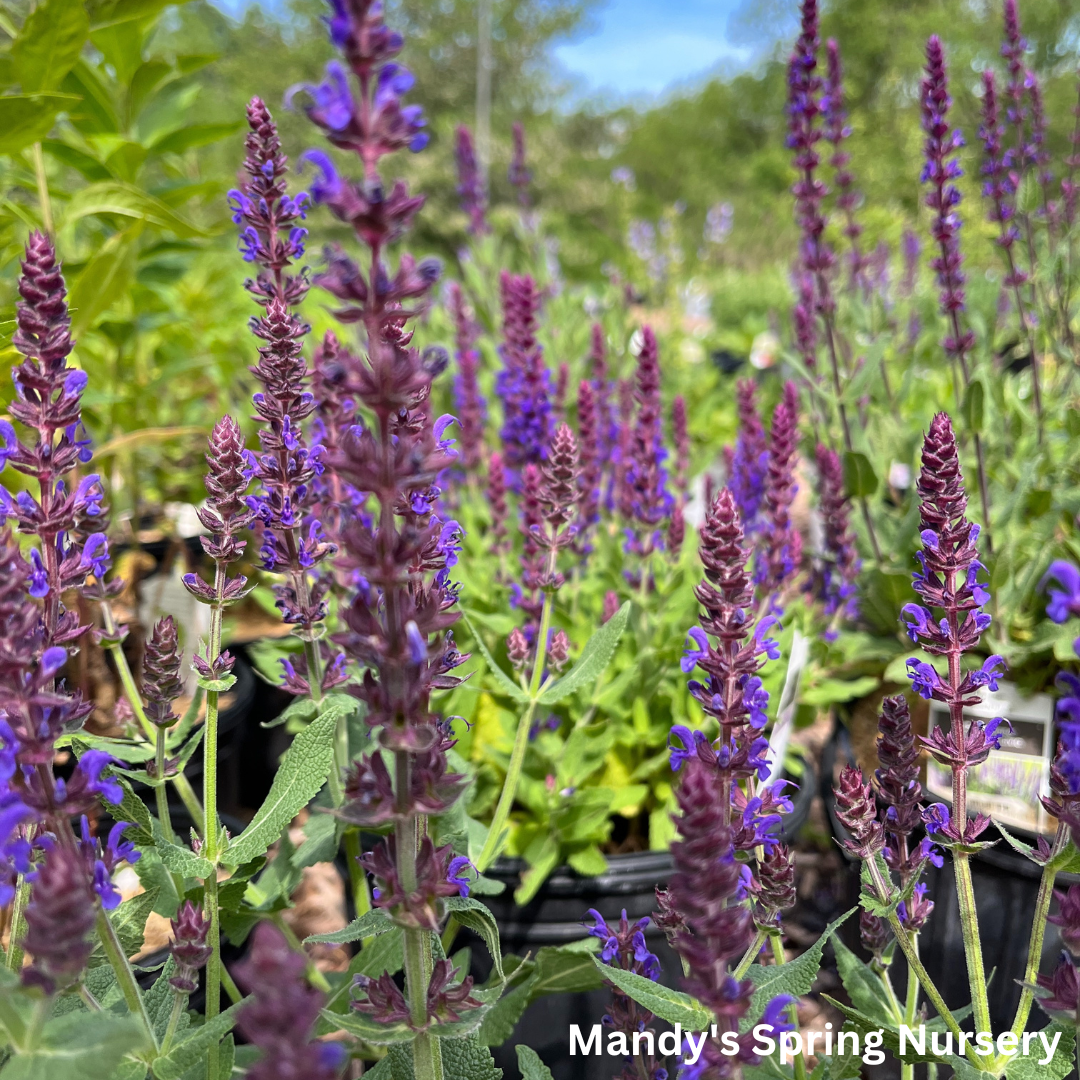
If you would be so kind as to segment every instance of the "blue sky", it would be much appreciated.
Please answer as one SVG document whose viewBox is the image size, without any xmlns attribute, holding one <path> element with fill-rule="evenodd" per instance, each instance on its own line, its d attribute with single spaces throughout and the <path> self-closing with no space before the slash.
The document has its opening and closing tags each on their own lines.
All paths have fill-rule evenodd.
<svg viewBox="0 0 1080 1080">
<path fill-rule="evenodd" d="M 693 81 L 719 65 L 730 69 L 744 66 L 752 57 L 753 51 L 729 25 L 729 17 L 742 9 L 741 0 L 607 0 L 592 17 L 595 32 L 554 48 L 554 55 L 582 90 L 634 97 L 656 95 L 681 83 Z"/>
</svg>

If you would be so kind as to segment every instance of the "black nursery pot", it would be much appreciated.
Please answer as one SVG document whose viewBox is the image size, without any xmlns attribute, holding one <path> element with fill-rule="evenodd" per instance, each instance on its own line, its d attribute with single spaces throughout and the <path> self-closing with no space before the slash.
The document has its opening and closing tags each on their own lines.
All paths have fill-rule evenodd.
<svg viewBox="0 0 1080 1080">
<path fill-rule="evenodd" d="M 992 825 L 982 839 L 1000 841 L 995 847 L 984 850 L 970 860 L 986 974 L 989 979 L 988 997 L 993 1031 L 1008 1030 L 1015 1013 L 1026 968 L 1030 929 L 1038 892 L 1042 869 L 1010 848 Z M 951 1010 L 967 1006 L 970 997 L 952 858 L 946 853 L 942 869 L 930 867 L 923 876 L 935 908 L 919 936 L 921 960 Z M 848 835 L 836 817 L 832 783 L 834 771 L 855 760 L 846 729 L 838 722 L 823 756 L 821 792 L 835 839 L 842 840 Z M 1041 970 L 1051 971 L 1062 948 L 1057 927 L 1048 924 L 1043 945 Z M 859 941 L 858 920 L 854 915 L 840 931 L 843 941 L 864 960 L 870 959 Z M 858 904 L 860 865 L 844 853 L 850 870 L 848 907 Z M 906 986 L 906 963 L 899 951 L 894 962 L 893 985 Z M 1036 1005 L 1032 1010 L 1027 1030 L 1040 1030 L 1049 1020 Z M 1080 875 L 1058 873 L 1058 888 L 1080 882 Z M 963 1026 L 972 1027 L 970 1018 Z"/>
<path fill-rule="evenodd" d="M 609 923 L 618 921 L 624 909 L 631 922 L 653 913 L 656 908 L 655 887 L 666 884 L 673 870 L 672 855 L 666 851 L 612 855 L 606 873 L 587 878 L 564 866 L 556 869 L 526 906 L 518 907 L 512 897 L 526 864 L 520 859 L 500 859 L 486 875 L 506 885 L 501 895 L 480 897 L 493 913 L 498 924 L 503 952 L 524 956 L 546 946 L 560 946 L 585 937 L 588 909 L 596 909 Z M 608 1080 L 622 1070 L 621 1059 L 602 1056 L 569 1056 L 569 1025 L 578 1024 L 585 1033 L 591 1025 L 600 1023 L 610 1004 L 610 991 L 606 988 L 591 992 L 545 996 L 532 1004 L 521 1017 L 510 1039 L 491 1051 L 506 1080 L 520 1076 L 514 1047 L 520 1043 L 534 1048 L 559 1080 Z M 792 841 L 807 820 L 816 790 L 816 778 L 809 764 L 797 791 L 792 791 L 793 812 L 785 817 L 782 833 L 785 842 Z M 650 949 L 660 959 L 662 984 L 678 989 L 682 973 L 680 960 L 652 922 L 644 931 Z M 460 942 L 472 945 L 472 970 L 481 982 L 490 972 L 490 960 L 482 943 L 466 932 Z M 658 1021 L 658 1032 L 667 1026 Z"/>
</svg>

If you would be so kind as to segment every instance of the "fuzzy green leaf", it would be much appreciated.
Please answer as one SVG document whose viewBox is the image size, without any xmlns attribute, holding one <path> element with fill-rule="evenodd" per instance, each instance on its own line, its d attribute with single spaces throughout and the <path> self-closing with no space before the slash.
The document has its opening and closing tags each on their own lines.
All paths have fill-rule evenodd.
<svg viewBox="0 0 1080 1080">
<path fill-rule="evenodd" d="M 633 972 L 607 965 L 600 958 L 593 956 L 592 961 L 601 975 L 624 992 L 636 1002 L 657 1016 L 673 1024 L 679 1023 L 685 1031 L 706 1031 L 714 1021 L 712 1013 L 688 995 L 661 985 Z"/>
<path fill-rule="evenodd" d="M 344 944 L 376 936 L 394 929 L 394 924 L 388 914 L 381 909 L 373 909 L 353 921 L 343 929 L 329 933 L 310 936 L 304 939 L 305 944 L 319 943 Z"/>
<path fill-rule="evenodd" d="M 515 1049 L 519 1067 L 523 1080 L 553 1080 L 552 1073 L 533 1048 L 523 1045 L 517 1045 Z"/>
<path fill-rule="evenodd" d="M 1011 1059 L 1006 1067 L 1005 1074 L 1008 1080 L 1061 1080 L 1072 1070 L 1074 1053 L 1075 1029 L 1071 1026 L 1054 1021 L 1040 1032 L 1045 1035 L 1048 1042 L 1052 1042 L 1056 1034 L 1062 1035 L 1050 1062 L 1044 1065 L 1040 1063 L 1040 1058 L 1045 1056 L 1042 1039 L 1032 1043 L 1032 1049 L 1039 1048 L 1041 1052 L 1037 1054 L 1023 1055 L 1019 1054 Z"/>
<path fill-rule="evenodd" d="M 463 610 L 462 615 L 485 661 L 489 671 L 504 692 L 517 701 L 524 703 L 529 702 L 529 695 L 505 673 L 493 658 L 486 645 L 467 614 Z"/>
<path fill-rule="evenodd" d="M 333 735 L 338 719 L 346 714 L 348 707 L 344 701 L 335 699 L 331 701 L 315 720 L 296 736 L 280 765 L 267 798 L 243 833 L 231 841 L 221 860 L 231 867 L 248 862 L 265 853 L 299 812 L 322 789 L 333 761 Z"/>
<path fill-rule="evenodd" d="M 136 895 L 121 903 L 115 910 L 108 913 L 124 951 L 125 955 L 130 956 L 139 952 L 143 946 L 146 923 L 155 905 L 157 898 L 157 890 L 151 889 Z M 91 967 L 108 962 L 103 947 L 98 943 L 93 952 L 90 961 Z"/>
<path fill-rule="evenodd" d="M 110 1013 L 73 1012 L 49 1021 L 45 1026 L 40 1040 L 33 1053 L 11 1057 L 0 1073 L 3 1080 L 107 1080 L 127 1053 L 144 1047 L 144 1036 L 137 1022 L 131 1017 L 120 1017 Z"/>
<path fill-rule="evenodd" d="M 832 943 L 839 973 L 844 987 L 856 1008 L 869 1017 L 878 1021 L 884 1026 L 895 1022 L 889 1001 L 880 978 L 848 948 L 837 935 Z"/>
<path fill-rule="evenodd" d="M 504 980 L 501 949 L 498 928 L 492 912 L 482 903 L 472 898 L 453 897 L 446 900 L 446 907 L 461 924 L 479 935 L 484 942 L 492 958 L 494 975 L 500 983 Z"/>
<path fill-rule="evenodd" d="M 592 686 L 603 673 L 612 659 L 629 617 L 631 602 L 627 600 L 613 616 L 596 631 L 586 644 L 579 659 L 567 674 L 548 688 L 539 698 L 540 704 L 549 705 L 559 701 L 585 686 Z"/>
<path fill-rule="evenodd" d="M 337 1027 L 345 1030 L 362 1040 L 373 1045 L 391 1045 L 396 1043 L 411 1042 L 415 1036 L 415 1032 L 404 1022 L 386 1023 L 355 1011 L 343 1014 L 333 1013 L 324 1010 L 323 1017 L 331 1022 Z"/>
</svg>

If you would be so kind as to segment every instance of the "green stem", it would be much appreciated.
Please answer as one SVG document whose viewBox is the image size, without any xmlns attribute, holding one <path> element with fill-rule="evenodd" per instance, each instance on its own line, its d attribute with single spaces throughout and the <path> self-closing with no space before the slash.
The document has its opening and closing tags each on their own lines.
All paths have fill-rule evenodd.
<svg viewBox="0 0 1080 1080">
<path fill-rule="evenodd" d="M 220 968 L 220 974 L 221 984 L 232 1004 L 238 1003 L 243 999 L 243 995 L 237 986 L 226 966 L 223 963 Z"/>
<path fill-rule="evenodd" d="M 202 806 L 188 779 L 181 771 L 171 780 L 175 788 L 190 816 L 197 830 L 205 836 L 205 817 Z"/>
<path fill-rule="evenodd" d="M 8 970 L 17 971 L 22 967 L 23 956 L 22 939 L 25 927 L 24 912 L 28 900 L 30 887 L 24 875 L 19 874 L 12 914 L 11 930 L 9 938 L 9 946 L 6 958 L 6 966 Z"/>
<path fill-rule="evenodd" d="M 165 746 L 166 732 L 164 728 L 158 727 L 156 733 L 155 764 L 157 784 L 155 790 L 156 806 L 161 827 L 166 840 L 172 843 L 175 839 L 171 823 L 171 817 L 168 804 L 168 791 L 165 776 Z"/>
<path fill-rule="evenodd" d="M 220 829 L 217 805 L 217 790 L 219 691 L 207 690 L 206 705 L 203 778 L 204 782 L 203 801 L 205 819 L 203 856 L 211 863 L 211 873 L 204 883 L 204 910 L 210 921 L 208 936 L 211 952 L 206 968 L 206 1000 L 204 1013 L 207 1023 L 220 1012 L 221 960 L 217 870 L 219 833 Z M 211 607 L 207 652 L 207 662 L 212 666 L 220 655 L 223 612 L 222 604 L 218 600 Z M 218 1080 L 218 1046 L 216 1042 L 208 1051 L 206 1074 L 208 1080 Z M 221 598 L 226 582 L 225 564 L 219 561 L 216 565 L 214 595 Z"/>
<path fill-rule="evenodd" d="M 204 1016 L 207 1023 L 220 1013 L 221 974 L 220 931 L 218 893 L 218 884 L 215 871 L 204 883 L 204 907 L 210 919 L 208 937 L 212 952 L 206 967 Z M 218 1046 L 215 1042 L 208 1051 L 206 1075 L 208 1080 L 218 1080 Z"/>
<path fill-rule="evenodd" d="M 188 999 L 188 995 L 174 991 L 174 997 L 167 1028 L 161 1046 L 161 1056 L 168 1054 L 175 1038 L 177 1028 L 181 1017 L 183 1016 Z"/>
<path fill-rule="evenodd" d="M 357 919 L 371 910 L 371 901 L 364 872 L 358 861 L 361 854 L 361 848 L 359 830 L 354 828 L 347 828 L 343 839 L 346 859 L 356 915 Z"/>
<path fill-rule="evenodd" d="M 769 938 L 774 961 L 777 966 L 783 966 L 787 961 L 784 953 L 781 933 L 770 933 Z M 801 1050 L 796 1054 L 793 1062 L 795 1080 L 807 1080 L 807 1074 L 804 1056 Z M 793 1029 L 797 1032 L 799 1028 L 797 1002 L 793 1002 L 789 1007 L 789 1016 Z"/>
<path fill-rule="evenodd" d="M 1046 924 L 1057 871 L 1054 867 L 1054 862 L 1068 843 L 1069 829 L 1059 822 L 1050 856 L 1044 867 L 1036 900 L 1036 906 L 1029 939 L 1028 955 L 1021 998 L 1010 1031 L 1018 1036 L 1025 1031 L 1034 999 L 1033 987 L 1037 977 L 1041 960 Z"/>
<path fill-rule="evenodd" d="M 329 785 L 334 807 L 340 807 L 345 801 L 344 787 L 344 775 L 350 764 L 350 754 L 348 724 L 348 715 L 340 715 L 336 720 L 333 749 L 333 758 L 329 780 Z"/>
<path fill-rule="evenodd" d="M 83 982 L 78 986 L 78 995 L 90 1011 L 95 1012 L 102 1012 L 102 1006 L 97 1000 Z"/>
<path fill-rule="evenodd" d="M 156 741 L 157 729 L 146 715 L 143 703 L 121 643 L 115 641 L 107 647 L 117 669 L 126 698 L 149 741 Z M 109 606 L 103 603 L 102 611 L 105 618 L 107 631 L 116 629 Z"/>
<path fill-rule="evenodd" d="M 902 1022 L 904 1018 L 904 1013 L 891 982 L 887 969 L 882 968 L 877 970 L 877 974 L 887 998 L 888 998 L 892 1011 L 897 1022 Z M 873 966 L 877 968 L 877 964 Z"/>
<path fill-rule="evenodd" d="M 307 958 L 307 967 L 305 973 L 305 977 L 309 983 L 324 993 L 329 993 L 333 990 L 325 976 L 308 958 L 301 942 L 293 930 L 284 919 L 281 913 L 277 912 L 270 919 L 283 934 L 291 949 L 295 952 Z"/>
<path fill-rule="evenodd" d="M 137 981 L 111 920 L 99 904 L 96 911 L 96 931 L 115 975 L 130 1013 L 139 1020 L 150 1043 L 156 1052 L 158 1048 L 158 1042 Z"/>
<path fill-rule="evenodd" d="M 969 858 L 967 852 L 954 852 L 954 868 L 967 967 L 976 1032 L 992 1032 L 987 990 Z"/>
<path fill-rule="evenodd" d="M 768 936 L 767 931 L 759 928 L 752 943 L 744 954 L 737 967 L 732 974 L 733 979 L 738 982 L 742 980 L 758 955 Z"/>
<path fill-rule="evenodd" d="M 546 658 L 548 631 L 550 627 L 554 598 L 553 592 L 547 592 L 545 596 L 537 638 L 536 655 L 529 687 L 530 700 L 524 714 L 519 722 L 508 768 L 500 796 L 484 846 L 476 863 L 476 870 L 482 874 L 491 866 L 501 849 L 501 837 L 516 795 L 528 742 L 529 732 L 538 701 L 541 680 Z M 553 570 L 554 556 L 553 549 L 551 559 Z"/>
</svg>

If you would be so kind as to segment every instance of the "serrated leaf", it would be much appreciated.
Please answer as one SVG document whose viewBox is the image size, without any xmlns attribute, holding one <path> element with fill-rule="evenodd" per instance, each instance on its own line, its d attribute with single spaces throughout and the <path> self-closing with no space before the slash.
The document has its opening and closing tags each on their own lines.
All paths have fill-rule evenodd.
<svg viewBox="0 0 1080 1080">
<path fill-rule="evenodd" d="M 183 877 L 205 880 L 214 873 L 213 863 L 198 855 L 188 847 L 165 840 L 155 821 L 155 844 L 157 852 L 167 869 Z"/>
<path fill-rule="evenodd" d="M 527 703 L 530 699 L 528 694 L 516 683 L 505 674 L 496 662 L 467 614 L 463 610 L 462 615 L 487 665 L 489 671 L 504 692 L 519 702 Z"/>
<path fill-rule="evenodd" d="M 333 737 L 338 718 L 347 714 L 344 702 L 332 701 L 311 724 L 297 735 L 278 768 L 270 792 L 244 832 L 232 841 L 222 856 L 222 861 L 233 866 L 248 862 L 266 852 L 300 811 L 319 792 L 326 781 L 333 759 Z"/>
<path fill-rule="evenodd" d="M 679 1023 L 685 1031 L 706 1031 L 714 1021 L 712 1013 L 688 995 L 661 985 L 633 972 L 605 964 L 599 957 L 593 956 L 592 960 L 600 974 L 653 1014 L 673 1024 Z"/>
<path fill-rule="evenodd" d="M 503 996 L 490 1009 L 483 1018 L 478 1037 L 486 1046 L 499 1046 L 510 1038 L 517 1023 L 530 1003 L 535 975 Z"/>
<path fill-rule="evenodd" d="M 145 1048 L 144 1036 L 137 1022 L 131 1017 L 120 1017 L 110 1013 L 74 1012 L 51 1020 L 45 1025 L 41 1038 L 33 1053 L 12 1057 L 0 1072 L 4 1080 L 91 1080 L 108 1080 L 126 1053 Z"/>
<path fill-rule="evenodd" d="M 209 1021 L 193 1030 L 190 1036 L 172 1048 L 168 1054 L 155 1060 L 152 1067 L 155 1080 L 178 1080 L 192 1067 L 204 1059 L 209 1049 L 219 1043 L 232 1028 L 235 1023 L 237 1014 L 246 1003 L 246 999 L 231 1006 Z"/>
<path fill-rule="evenodd" d="M 163 1037 L 168 1025 L 176 993 L 168 982 L 175 973 L 176 965 L 174 959 L 170 956 L 149 990 L 144 993 L 144 999 L 147 1011 L 156 1034 L 159 1038 Z M 186 1012 L 181 1016 L 176 1034 L 182 1034 L 190 1024 Z"/>
<path fill-rule="evenodd" d="M 64 211 L 64 223 L 69 224 L 84 217 L 99 214 L 108 214 L 131 218 L 169 230 L 179 237 L 193 237 L 202 235 L 205 231 L 181 216 L 159 199 L 135 186 L 118 180 L 109 180 L 89 185 L 76 191 Z"/>
<path fill-rule="evenodd" d="M 300 868 L 311 866 L 319 862 L 331 862 L 337 853 L 337 822 L 330 814 L 313 814 L 304 825 L 304 840 L 298 847 L 292 859 L 293 866 Z"/>
<path fill-rule="evenodd" d="M 445 1039 L 441 1041 L 444 1080 L 501 1080 L 502 1071 L 497 1068 L 487 1047 L 482 1045 L 475 1035 L 458 1039 Z M 411 1043 L 392 1046 L 387 1055 L 390 1062 L 392 1080 L 414 1080 Z"/>
<path fill-rule="evenodd" d="M 484 942 L 493 960 L 493 970 L 498 981 L 502 982 L 505 978 L 503 968 L 499 933 L 496 921 L 490 910 L 482 903 L 469 897 L 450 897 L 444 903 L 460 924 L 478 934 Z"/>
<path fill-rule="evenodd" d="M 389 915 L 382 909 L 374 909 L 356 919 L 340 930 L 325 934 L 313 935 L 304 939 L 304 944 L 320 943 L 341 944 L 349 943 L 376 936 L 394 929 L 394 924 Z"/>
<path fill-rule="evenodd" d="M 561 700 L 584 686 L 595 684 L 611 661 L 628 620 L 632 602 L 626 601 L 608 621 L 599 627 L 586 644 L 578 661 L 567 674 L 549 687 L 538 699 L 541 704 L 549 705 Z"/>
<path fill-rule="evenodd" d="M 820 969 L 822 952 L 825 944 L 838 927 L 858 909 L 853 908 L 828 925 L 817 941 L 797 958 L 785 964 L 766 968 L 756 964 L 748 970 L 748 977 L 756 984 L 749 1012 L 740 1025 L 740 1030 L 750 1030 L 763 1014 L 770 1001 L 779 995 L 786 994 L 798 997 L 809 993 Z"/>
<path fill-rule="evenodd" d="M 89 35 L 89 23 L 83 0 L 47 0 L 37 5 L 27 17 L 10 49 L 15 76 L 25 94 L 55 90 L 74 66 Z"/>
<path fill-rule="evenodd" d="M 554 1080 L 551 1071 L 540 1058 L 536 1051 L 526 1045 L 516 1045 L 515 1050 L 523 1080 Z"/>
<path fill-rule="evenodd" d="M 1033 857 L 1035 850 L 1033 846 L 1024 843 L 1014 836 L 997 820 L 993 818 L 993 823 L 1009 845 L 1019 854 L 1032 861 L 1038 863 L 1038 860 Z"/>
</svg>

